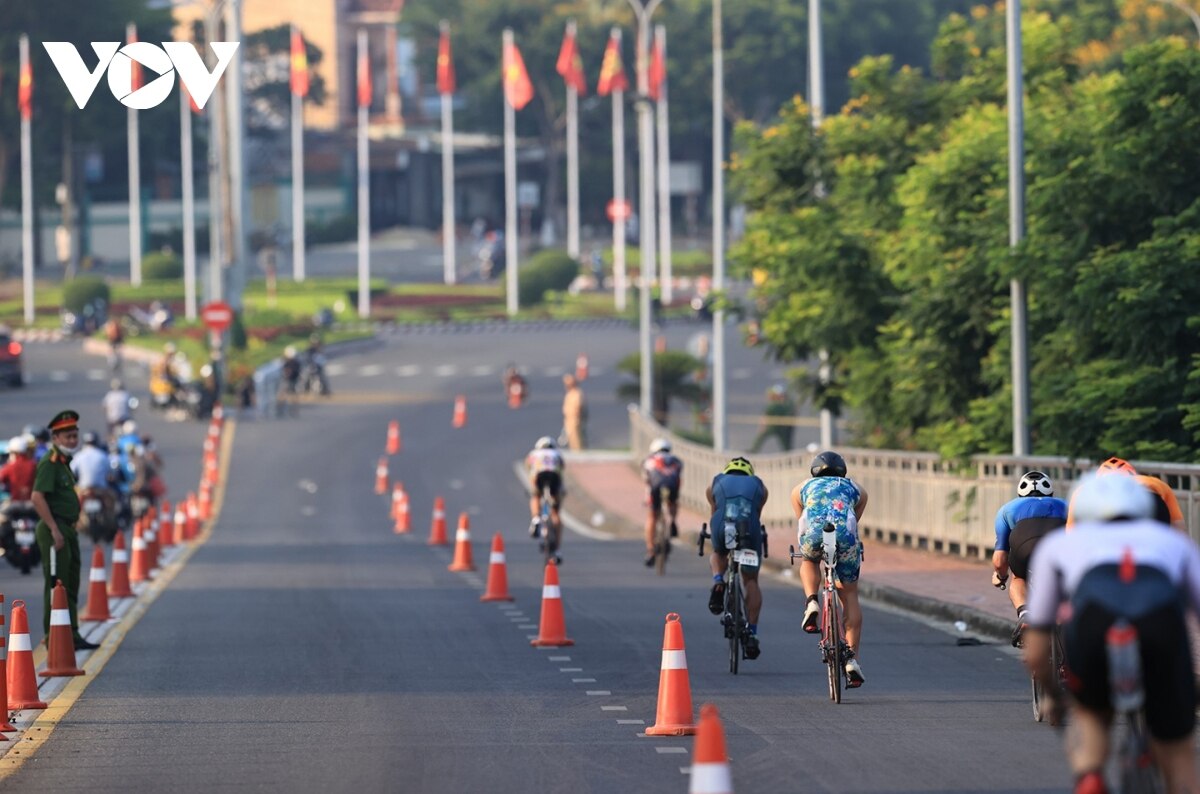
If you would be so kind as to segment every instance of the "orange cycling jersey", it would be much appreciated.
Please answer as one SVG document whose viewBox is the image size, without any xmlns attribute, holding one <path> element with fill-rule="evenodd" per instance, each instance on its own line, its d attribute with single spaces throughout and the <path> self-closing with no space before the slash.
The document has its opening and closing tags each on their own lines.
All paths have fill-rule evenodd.
<svg viewBox="0 0 1200 794">
<path fill-rule="evenodd" d="M 1180 529 L 1184 529 L 1184 521 L 1181 509 L 1174 493 L 1170 486 L 1161 479 L 1149 475 L 1138 474 L 1134 477 L 1155 496 L 1155 519 Z M 1074 525 L 1074 496 L 1072 496 L 1066 521 L 1068 529 Z M 1109 475 L 1113 476 L 1125 476 L 1123 475 Z"/>
</svg>

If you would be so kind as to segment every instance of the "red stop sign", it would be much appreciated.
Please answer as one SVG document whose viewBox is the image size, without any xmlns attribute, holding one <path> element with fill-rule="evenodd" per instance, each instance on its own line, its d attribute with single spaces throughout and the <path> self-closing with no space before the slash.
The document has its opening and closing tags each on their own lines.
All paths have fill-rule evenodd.
<svg viewBox="0 0 1200 794">
<path fill-rule="evenodd" d="M 201 318 L 206 327 L 215 332 L 222 332 L 231 325 L 233 318 L 233 310 L 227 303 L 216 301 L 205 305 L 200 312 Z"/>
<path fill-rule="evenodd" d="M 608 202 L 606 211 L 609 220 L 615 223 L 619 221 L 627 220 L 632 214 L 632 208 L 629 200 L 620 200 L 613 199 Z"/>
</svg>

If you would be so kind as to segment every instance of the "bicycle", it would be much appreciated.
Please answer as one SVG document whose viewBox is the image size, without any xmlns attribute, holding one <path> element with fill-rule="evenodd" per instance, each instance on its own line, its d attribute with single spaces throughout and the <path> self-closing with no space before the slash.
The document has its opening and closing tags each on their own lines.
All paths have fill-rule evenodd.
<svg viewBox="0 0 1200 794">
<path fill-rule="evenodd" d="M 1115 716 L 1124 716 L 1124 734 L 1117 744 L 1116 765 L 1119 786 L 1117 790 L 1124 794 L 1163 794 L 1165 787 L 1150 752 L 1144 710 L 1145 699 L 1139 637 L 1136 627 L 1124 619 L 1120 619 L 1107 629 L 1105 642 L 1108 659 L 1110 695 Z"/>
<path fill-rule="evenodd" d="M 740 574 L 740 565 L 745 564 L 758 567 L 759 561 L 758 551 L 742 548 L 743 532 L 740 523 L 736 529 L 734 548 L 729 551 L 729 561 L 725 576 L 725 594 L 724 609 L 721 621 L 725 636 L 730 641 L 730 673 L 737 675 L 740 659 L 745 658 L 745 640 L 749 633 L 749 624 L 746 614 L 744 591 Z M 712 537 L 706 522 L 702 527 L 698 540 L 699 556 L 704 557 L 704 541 Z M 763 557 L 767 554 L 766 537 L 764 533 Z"/>
<path fill-rule="evenodd" d="M 1061 692 L 1065 684 L 1065 655 L 1063 649 L 1063 643 L 1061 626 L 1056 626 L 1051 635 L 1050 652 L 1050 669 L 1055 672 L 1059 686 Z M 1036 722 L 1045 722 L 1045 712 L 1044 705 L 1047 699 L 1045 687 L 1036 675 L 1031 675 L 1031 690 L 1033 717 Z M 1007 577 L 1001 578 L 998 574 L 993 573 L 992 585 L 1003 591 L 1007 589 Z"/>
<path fill-rule="evenodd" d="M 671 549 L 670 522 L 670 517 L 668 513 L 668 503 L 671 489 L 662 486 L 659 490 L 660 500 L 660 508 L 657 515 L 654 534 L 654 555 L 656 572 L 660 575 L 665 575 L 665 565 Z"/>
<path fill-rule="evenodd" d="M 552 520 L 551 509 L 551 493 L 549 487 L 543 487 L 541 494 L 541 509 L 538 521 L 538 529 L 536 537 L 541 537 L 540 548 L 544 555 L 544 562 L 548 565 L 553 560 L 557 565 L 560 561 L 557 552 L 559 544 L 559 529 Z"/>
<path fill-rule="evenodd" d="M 830 700 L 840 705 L 843 687 L 849 683 L 845 671 L 845 665 L 853 655 L 846 640 L 844 619 L 841 601 L 837 593 L 836 556 L 836 532 L 833 523 L 825 523 L 822 534 L 822 554 L 821 563 L 823 582 L 819 595 L 821 636 L 819 647 L 823 663 L 827 665 Z M 792 566 L 797 558 L 806 559 L 802 554 L 796 554 L 794 546 L 789 546 L 789 554 Z"/>
</svg>

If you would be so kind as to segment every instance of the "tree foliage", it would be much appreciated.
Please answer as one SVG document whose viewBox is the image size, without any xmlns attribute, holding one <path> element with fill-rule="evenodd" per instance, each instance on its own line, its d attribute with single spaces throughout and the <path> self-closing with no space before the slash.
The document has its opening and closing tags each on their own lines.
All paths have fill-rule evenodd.
<svg viewBox="0 0 1200 794">
<path fill-rule="evenodd" d="M 1020 277 L 1028 289 L 1034 448 L 1039 454 L 1122 456 L 1172 460 L 1200 460 L 1200 284 L 1200 184 L 1200 56 L 1191 38 L 1159 37 L 1105 0 L 1042 0 L 1025 14 L 1027 238 L 1017 249 L 1010 248 L 1003 3 L 947 19 L 931 47 L 930 73 L 895 67 L 888 57 L 866 58 L 851 71 L 851 99 L 814 132 L 807 106 L 792 100 L 770 126 L 742 126 L 733 170 L 736 184 L 753 211 L 747 235 L 734 252 L 735 267 L 767 274 L 753 298 L 769 348 L 781 360 L 802 362 L 820 348 L 831 350 L 835 379 L 826 396 L 833 406 L 843 401 L 858 420 L 860 443 L 937 449 L 947 455 L 1007 451 L 1011 437 L 1009 281 Z"/>
</svg>

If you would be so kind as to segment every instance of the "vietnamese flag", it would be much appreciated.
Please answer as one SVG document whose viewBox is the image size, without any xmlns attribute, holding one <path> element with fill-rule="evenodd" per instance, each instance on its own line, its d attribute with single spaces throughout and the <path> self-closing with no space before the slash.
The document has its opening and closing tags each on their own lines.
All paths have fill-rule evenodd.
<svg viewBox="0 0 1200 794">
<path fill-rule="evenodd" d="M 137 60 L 130 59 L 131 63 L 131 93 L 139 90 L 143 85 L 143 78 L 141 66 Z M 135 25 L 129 24 L 127 32 L 128 32 L 129 44 L 137 43 L 138 39 Z"/>
<path fill-rule="evenodd" d="M 580 96 L 585 96 L 587 92 L 586 80 L 580 54 L 577 47 L 575 32 L 569 27 L 565 34 L 556 65 L 556 70 L 563 78 L 567 85 L 573 87 Z"/>
<path fill-rule="evenodd" d="M 31 64 L 27 61 L 21 64 L 20 68 L 18 88 L 18 106 L 22 120 L 30 120 L 32 113 L 32 105 L 33 83 Z"/>
<path fill-rule="evenodd" d="M 610 39 L 604 54 L 599 77 L 597 92 L 600 96 L 605 96 L 615 91 L 626 91 L 629 86 L 620 56 L 620 41 L 618 35 L 610 35 Z"/>
<path fill-rule="evenodd" d="M 309 75 L 305 41 L 298 28 L 293 27 L 291 35 L 290 58 L 290 86 L 292 94 L 301 97 L 307 96 L 309 89 Z"/>
<path fill-rule="evenodd" d="M 661 41 L 656 41 L 653 46 L 648 73 L 648 95 L 655 101 L 659 101 L 662 96 L 662 87 L 666 81 L 666 64 L 663 55 L 663 47 Z"/>
<path fill-rule="evenodd" d="M 504 90 L 506 99 L 515 110 L 521 110 L 531 101 L 534 95 L 534 89 L 520 51 L 515 42 L 503 52 L 503 76 Z"/>
<path fill-rule="evenodd" d="M 456 90 L 456 76 L 452 56 L 451 44 L 448 26 L 444 26 L 441 31 L 439 40 L 436 75 L 437 87 L 439 94 L 446 95 L 453 95 Z"/>
<path fill-rule="evenodd" d="M 365 48 L 360 54 L 357 69 L 357 99 L 359 107 L 370 107 L 372 100 L 372 85 L 369 58 L 369 55 Z"/>
</svg>

